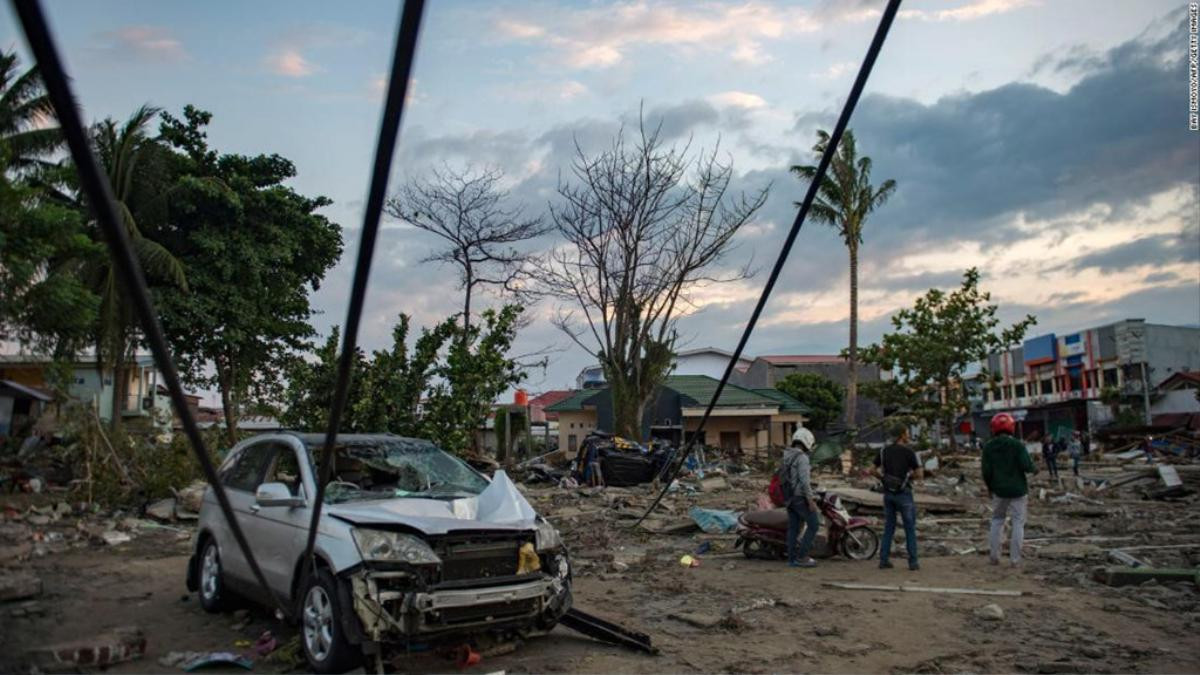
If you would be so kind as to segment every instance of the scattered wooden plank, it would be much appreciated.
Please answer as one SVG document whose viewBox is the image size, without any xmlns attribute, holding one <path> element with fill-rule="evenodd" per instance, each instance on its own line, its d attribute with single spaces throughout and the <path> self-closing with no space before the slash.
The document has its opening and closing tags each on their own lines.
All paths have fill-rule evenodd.
<svg viewBox="0 0 1200 675">
<path fill-rule="evenodd" d="M 895 592 L 913 592 L 943 594 L 955 594 L 1018 597 L 1026 594 L 1024 591 L 958 588 L 929 587 L 905 585 L 888 585 L 866 584 L 835 582 L 825 582 L 823 586 L 847 590 L 865 590 Z"/>
<path fill-rule="evenodd" d="M 1093 577 L 1096 581 L 1111 586 L 1139 585 L 1151 580 L 1162 582 L 1173 582 L 1180 581 L 1191 582 L 1200 586 L 1200 570 L 1193 568 L 1160 568 L 1140 567 L 1136 568 L 1120 567 L 1100 567 L 1093 570 Z"/>
</svg>

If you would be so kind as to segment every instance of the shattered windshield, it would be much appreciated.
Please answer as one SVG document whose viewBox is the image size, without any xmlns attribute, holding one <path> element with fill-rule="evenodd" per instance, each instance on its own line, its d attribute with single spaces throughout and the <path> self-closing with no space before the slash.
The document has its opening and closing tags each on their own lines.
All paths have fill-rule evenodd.
<svg viewBox="0 0 1200 675">
<path fill-rule="evenodd" d="M 335 447 L 333 479 L 326 485 L 325 503 L 408 497 L 448 499 L 476 496 L 488 486 L 487 481 L 462 461 L 427 442 L 418 442 L 406 439 L 379 439 L 363 442 L 340 443 Z"/>
</svg>

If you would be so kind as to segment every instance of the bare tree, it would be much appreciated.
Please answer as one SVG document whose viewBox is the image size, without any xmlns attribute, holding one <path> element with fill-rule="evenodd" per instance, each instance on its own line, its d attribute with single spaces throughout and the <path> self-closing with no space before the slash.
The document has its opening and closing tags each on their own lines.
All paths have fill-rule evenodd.
<svg viewBox="0 0 1200 675">
<path fill-rule="evenodd" d="M 447 166 L 430 172 L 428 177 L 414 180 L 402 187 L 385 205 L 385 213 L 439 237 L 447 244 L 421 261 L 446 263 L 456 266 L 460 275 L 459 286 L 463 291 L 463 329 L 470 327 L 473 294 L 485 285 L 517 292 L 533 254 L 516 249 L 514 245 L 537 237 L 549 231 L 541 217 L 525 217 L 521 206 L 509 206 L 509 193 L 500 187 L 504 173 L 498 169 L 475 170 L 469 167 L 458 171 Z"/>
<path fill-rule="evenodd" d="M 623 128 L 608 149 L 590 157 L 577 145 L 572 170 L 574 183 L 559 183 L 560 204 L 550 206 L 551 221 L 565 242 L 551 251 L 538 271 L 541 291 L 574 308 L 560 310 L 555 322 L 572 340 L 598 357 L 612 393 L 615 433 L 632 438 L 640 438 L 644 409 L 671 368 L 679 315 L 694 305 L 694 293 L 710 284 L 734 281 L 751 276 L 748 268 L 721 269 L 720 263 L 732 249 L 732 238 L 766 201 L 767 188 L 753 196 L 725 199 L 733 164 L 718 162 L 716 150 L 688 159 L 690 145 L 666 147 L 658 129 L 649 131 L 641 124 L 634 142 L 627 145 Z"/>
</svg>

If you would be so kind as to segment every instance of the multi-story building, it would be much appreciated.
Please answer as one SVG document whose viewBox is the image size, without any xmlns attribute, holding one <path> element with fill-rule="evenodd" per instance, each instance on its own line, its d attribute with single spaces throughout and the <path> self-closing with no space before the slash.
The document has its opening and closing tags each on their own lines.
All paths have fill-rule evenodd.
<svg viewBox="0 0 1200 675">
<path fill-rule="evenodd" d="M 986 438 L 989 418 L 998 412 L 1008 411 L 1018 420 L 1018 433 L 1027 438 L 1049 433 L 1057 436 L 1075 430 L 1094 430 L 1111 421 L 1111 408 L 1100 400 L 1103 389 L 1113 387 L 1132 404 L 1149 412 L 1151 395 L 1156 387 L 1176 373 L 1200 370 L 1200 328 L 1145 323 L 1144 319 L 1130 319 L 1064 335 L 1046 334 L 1026 340 L 1023 345 L 1005 352 L 990 355 L 983 367 L 999 382 L 968 388 L 975 393 L 972 414 L 975 430 Z"/>
</svg>

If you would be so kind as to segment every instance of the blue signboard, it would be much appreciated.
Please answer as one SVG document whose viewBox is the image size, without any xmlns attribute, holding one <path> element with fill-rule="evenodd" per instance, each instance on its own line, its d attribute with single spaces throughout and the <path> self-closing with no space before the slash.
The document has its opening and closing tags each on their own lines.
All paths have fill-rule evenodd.
<svg viewBox="0 0 1200 675">
<path fill-rule="evenodd" d="M 1030 366 L 1055 362 L 1057 358 L 1057 340 L 1055 334 L 1049 334 L 1025 341 L 1023 349 L 1026 366 Z"/>
</svg>

